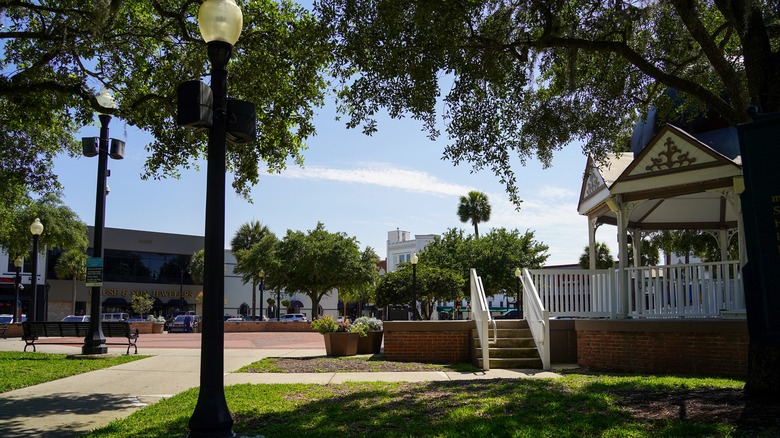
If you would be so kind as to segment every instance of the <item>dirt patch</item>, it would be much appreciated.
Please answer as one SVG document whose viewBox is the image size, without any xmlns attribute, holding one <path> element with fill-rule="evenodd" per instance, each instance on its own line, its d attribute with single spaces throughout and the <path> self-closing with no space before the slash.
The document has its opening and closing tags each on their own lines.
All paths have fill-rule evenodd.
<svg viewBox="0 0 780 438">
<path fill-rule="evenodd" d="M 409 362 L 396 362 L 384 360 L 376 360 L 361 358 L 340 358 L 318 357 L 304 357 L 302 358 L 274 358 L 270 361 L 276 372 L 287 373 L 316 373 L 339 372 L 382 372 L 423 371 L 443 371 L 445 367 L 441 365 Z"/>
</svg>

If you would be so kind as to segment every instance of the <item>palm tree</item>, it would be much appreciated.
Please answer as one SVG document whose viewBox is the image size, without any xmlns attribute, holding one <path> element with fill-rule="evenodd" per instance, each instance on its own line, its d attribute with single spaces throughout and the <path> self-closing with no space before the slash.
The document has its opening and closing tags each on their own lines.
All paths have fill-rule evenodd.
<svg viewBox="0 0 780 438">
<path fill-rule="evenodd" d="M 87 256 L 81 251 L 77 249 L 73 249 L 61 254 L 55 265 L 55 273 L 59 279 L 72 279 L 72 305 L 71 314 L 75 314 L 76 310 L 76 305 L 77 281 L 84 280 L 86 276 L 86 264 Z"/>
<path fill-rule="evenodd" d="M 249 250 L 260 243 L 264 237 L 272 234 L 269 229 L 258 221 L 251 221 L 240 226 L 231 241 L 231 250 L 235 256 L 237 261 L 236 272 L 244 274 L 243 281 L 252 281 L 252 306 L 251 315 L 256 317 L 256 289 L 261 280 L 264 275 L 262 267 L 250 262 L 246 263 L 242 263 L 242 256 Z"/>
<path fill-rule="evenodd" d="M 488 196 L 484 193 L 476 191 L 470 191 L 466 197 L 461 195 L 457 213 L 461 222 L 465 223 L 470 221 L 473 225 L 475 230 L 475 237 L 479 239 L 478 228 L 479 222 L 485 222 L 489 221 L 491 212 L 491 207 L 488 200 Z"/>
</svg>

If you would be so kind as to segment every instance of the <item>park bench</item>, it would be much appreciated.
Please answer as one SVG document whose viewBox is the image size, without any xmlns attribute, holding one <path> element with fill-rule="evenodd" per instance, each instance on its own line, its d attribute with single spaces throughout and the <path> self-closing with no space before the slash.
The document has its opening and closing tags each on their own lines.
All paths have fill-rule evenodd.
<svg viewBox="0 0 780 438">
<path fill-rule="evenodd" d="M 25 321 L 23 324 L 23 334 L 22 338 L 26 343 L 24 351 L 31 345 L 36 352 L 35 341 L 42 337 L 60 337 L 64 338 L 75 337 L 85 338 L 88 332 L 90 324 L 89 322 L 37 322 Z M 127 345 L 127 355 L 131 346 L 135 349 L 134 353 L 137 354 L 137 347 L 136 343 L 139 336 L 138 328 L 132 328 L 130 322 L 110 322 L 102 321 L 102 332 L 106 338 L 125 338 L 124 342 L 111 342 L 107 339 L 105 344 Z"/>
</svg>

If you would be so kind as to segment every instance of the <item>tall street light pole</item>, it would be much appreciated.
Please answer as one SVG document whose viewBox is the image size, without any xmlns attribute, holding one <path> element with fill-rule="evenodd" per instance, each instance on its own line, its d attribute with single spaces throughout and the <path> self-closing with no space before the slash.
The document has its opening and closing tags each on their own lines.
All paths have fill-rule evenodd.
<svg viewBox="0 0 780 438">
<path fill-rule="evenodd" d="M 204 252 L 204 281 L 200 389 L 195 409 L 189 421 L 190 437 L 233 437 L 233 422 L 225 399 L 223 383 L 224 363 L 224 325 L 223 321 L 224 301 L 224 274 L 225 192 L 227 113 L 227 65 L 232 53 L 233 46 L 239 38 L 243 23 L 242 12 L 233 0 L 206 0 L 199 8 L 198 23 L 201 34 L 207 44 L 208 56 L 211 62 L 211 91 L 213 95 L 213 123 L 209 129 Z"/>
<path fill-rule="evenodd" d="M 413 275 L 412 290 L 413 294 L 412 301 L 412 320 L 418 320 L 417 303 L 416 278 L 416 267 L 419 259 L 416 253 L 413 253 L 411 257 L 411 261 L 413 269 Z"/>
<path fill-rule="evenodd" d="M 102 331 L 101 318 L 101 295 L 103 276 L 103 234 L 104 230 L 107 187 L 106 179 L 108 175 L 107 167 L 109 155 L 115 159 L 122 159 L 124 151 L 124 142 L 109 138 L 109 125 L 112 115 L 108 113 L 98 113 L 101 126 L 96 149 L 94 136 L 82 139 L 83 153 L 87 156 L 98 156 L 98 168 L 96 189 L 95 216 L 93 239 L 93 251 L 92 256 L 87 265 L 87 286 L 91 287 L 90 308 L 90 323 L 82 349 L 82 355 L 106 354 L 108 350 L 105 337 Z M 103 88 L 96 98 L 99 105 L 108 110 L 116 109 L 116 105 L 113 97 L 107 88 Z M 109 141 L 111 149 L 109 152 Z"/>
<path fill-rule="evenodd" d="M 17 256 L 14 261 L 15 271 L 14 284 L 14 288 L 15 294 L 13 306 L 13 322 L 18 323 L 22 322 L 21 314 L 22 312 L 19 306 L 19 297 L 21 285 L 21 269 L 23 265 L 23 259 L 21 256 Z"/>
<path fill-rule="evenodd" d="M 260 279 L 260 296 L 261 316 L 260 321 L 264 320 L 263 316 L 265 315 L 265 311 L 263 309 L 263 300 L 264 284 L 264 280 L 265 274 L 264 270 L 260 270 L 258 274 L 258 275 Z M 253 303 L 253 316 L 255 316 L 254 311 L 254 300 Z"/>
<path fill-rule="evenodd" d="M 522 272 L 519 267 L 515 269 L 514 274 L 516 278 L 516 282 L 517 286 L 516 291 L 517 295 L 516 300 L 516 306 L 518 317 L 518 319 L 523 319 L 522 301 L 521 286 L 521 280 Z"/>
<path fill-rule="evenodd" d="M 38 286 L 37 282 L 38 270 L 38 250 L 39 238 L 43 231 L 44 227 L 39 218 L 36 218 L 30 227 L 30 231 L 33 236 L 32 272 L 31 284 L 32 294 L 32 311 L 31 313 L 32 321 L 37 321 L 37 292 Z"/>
</svg>

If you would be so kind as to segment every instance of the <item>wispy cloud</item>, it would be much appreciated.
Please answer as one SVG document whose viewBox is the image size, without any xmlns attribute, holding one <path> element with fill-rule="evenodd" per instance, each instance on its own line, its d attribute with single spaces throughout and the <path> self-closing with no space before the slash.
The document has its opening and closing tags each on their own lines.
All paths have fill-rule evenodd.
<svg viewBox="0 0 780 438">
<path fill-rule="evenodd" d="M 426 193 L 445 196 L 463 195 L 474 188 L 458 184 L 447 182 L 426 172 L 395 167 L 391 165 L 384 165 L 380 163 L 351 169 L 342 169 L 314 166 L 302 168 L 291 168 L 282 172 L 280 176 L 286 178 L 333 181 L 349 183 L 366 184 L 398 189 L 421 193 Z"/>
</svg>

